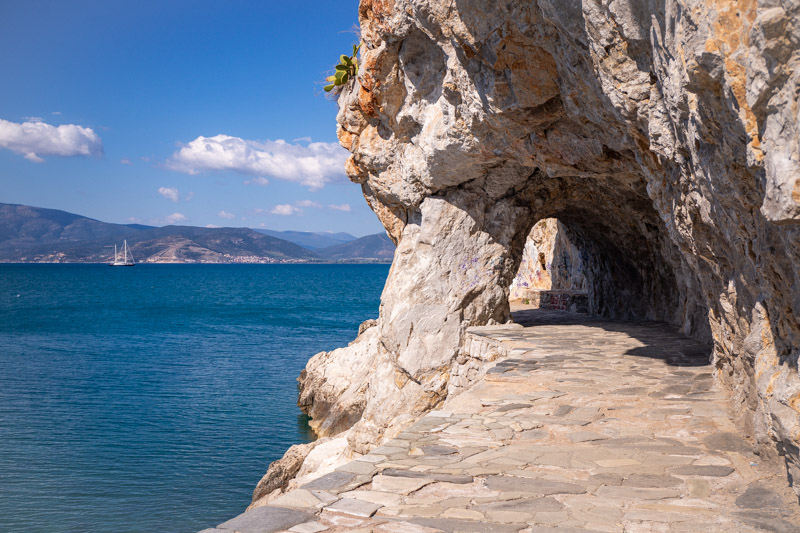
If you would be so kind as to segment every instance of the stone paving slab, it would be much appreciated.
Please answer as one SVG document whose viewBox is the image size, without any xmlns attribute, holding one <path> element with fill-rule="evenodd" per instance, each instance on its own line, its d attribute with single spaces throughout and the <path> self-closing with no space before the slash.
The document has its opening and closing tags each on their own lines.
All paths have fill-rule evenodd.
<svg viewBox="0 0 800 533">
<path fill-rule="evenodd" d="M 287 530 L 292 533 L 319 533 L 327 530 L 330 528 L 317 521 L 307 522 L 295 526 Z"/>
<path fill-rule="evenodd" d="M 296 525 L 314 520 L 314 515 L 304 511 L 270 506 L 266 506 L 251 510 L 240 515 L 219 525 L 217 529 L 227 532 L 246 533 L 274 533 L 285 530 Z"/>
<path fill-rule="evenodd" d="M 336 512 L 355 516 L 368 518 L 374 515 L 374 513 L 384 505 L 360 499 L 352 498 L 343 498 L 325 508 L 330 512 Z"/>
<path fill-rule="evenodd" d="M 363 532 L 627 532 L 800 532 L 800 508 L 780 466 L 753 455 L 751 445 L 738 433 L 727 413 L 725 394 L 716 388 L 708 361 L 710 348 L 685 337 L 664 324 L 620 322 L 554 311 L 524 311 L 513 316 L 525 328 L 502 326 L 479 328 L 478 334 L 503 345 L 506 355 L 481 380 L 424 417 L 372 453 L 281 497 L 293 506 L 306 506 L 308 530 L 294 524 L 290 531 Z M 311 489 L 324 490 L 328 498 L 323 503 Z"/>
</svg>

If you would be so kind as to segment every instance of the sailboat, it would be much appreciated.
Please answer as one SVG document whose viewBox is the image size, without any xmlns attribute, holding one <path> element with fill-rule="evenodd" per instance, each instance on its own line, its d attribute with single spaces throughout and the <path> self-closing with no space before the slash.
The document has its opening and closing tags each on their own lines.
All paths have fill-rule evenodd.
<svg viewBox="0 0 800 533">
<path fill-rule="evenodd" d="M 115 243 L 115 251 L 114 258 L 113 262 L 109 263 L 110 266 L 134 266 L 135 264 L 132 254 L 129 251 L 127 245 L 127 240 L 124 240 L 123 249 L 121 254 L 117 251 L 117 246 Z"/>
</svg>

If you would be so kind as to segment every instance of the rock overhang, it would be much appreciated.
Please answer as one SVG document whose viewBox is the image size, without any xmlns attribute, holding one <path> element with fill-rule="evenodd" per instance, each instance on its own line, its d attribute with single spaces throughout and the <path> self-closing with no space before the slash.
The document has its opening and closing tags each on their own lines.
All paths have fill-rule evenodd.
<svg viewBox="0 0 800 533">
<path fill-rule="evenodd" d="M 787 2 L 780 8 L 720 0 L 648 3 L 590 0 L 578 2 L 457 2 L 362 0 L 359 10 L 364 45 L 359 79 L 339 97 L 338 136 L 352 154 L 346 169 L 399 247 L 383 295 L 378 326 L 337 355 L 312 360 L 305 388 L 321 398 L 315 418 L 349 421 L 330 425 L 340 431 L 357 419 L 346 435 L 353 450 L 361 452 L 399 429 L 408 417 L 438 404 L 446 396 L 450 370 L 462 351 L 466 327 L 508 320 L 507 288 L 517 268 L 527 234 L 534 223 L 549 216 L 560 219 L 591 258 L 588 275 L 593 312 L 607 316 L 664 320 L 713 345 L 718 380 L 730 390 L 741 427 L 760 442 L 764 451 L 781 449 L 795 475 L 800 387 L 796 367 L 800 342 L 800 240 L 797 105 L 798 39 L 794 39 L 799 2 Z M 345 366 L 352 359 L 365 362 L 340 383 L 325 380 L 325 367 Z M 314 394 L 307 394 L 308 406 L 313 410 Z"/>
</svg>

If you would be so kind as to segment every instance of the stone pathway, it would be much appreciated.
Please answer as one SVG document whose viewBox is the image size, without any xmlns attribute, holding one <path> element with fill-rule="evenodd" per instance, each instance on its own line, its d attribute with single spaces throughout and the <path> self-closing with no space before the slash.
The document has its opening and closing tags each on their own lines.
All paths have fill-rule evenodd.
<svg viewBox="0 0 800 533">
<path fill-rule="evenodd" d="M 515 312 L 516 325 L 473 328 L 469 334 L 499 342 L 504 354 L 480 381 L 373 452 L 295 490 L 204 533 L 343 532 L 425 533 L 430 532 L 695 532 L 800 531 L 800 509 L 779 464 L 766 464 L 737 433 L 726 411 L 725 394 L 715 388 L 708 360 L 709 347 L 681 336 L 662 324 L 610 322 L 579 315 L 546 311 Z"/>
</svg>

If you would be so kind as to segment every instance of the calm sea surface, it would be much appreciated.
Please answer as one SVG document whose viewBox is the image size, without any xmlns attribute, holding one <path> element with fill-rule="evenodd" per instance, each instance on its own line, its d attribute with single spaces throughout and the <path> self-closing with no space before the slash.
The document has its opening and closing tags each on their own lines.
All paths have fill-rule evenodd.
<svg viewBox="0 0 800 533">
<path fill-rule="evenodd" d="M 0 532 L 192 532 L 212 526 L 243 511 L 269 462 L 280 457 L 289 445 L 313 439 L 296 404 L 296 378 L 311 355 L 345 345 L 355 337 L 359 322 L 378 315 L 379 298 L 389 269 L 388 265 L 146 265 L 116 269 L 103 265 L 0 265 Z"/>
</svg>

